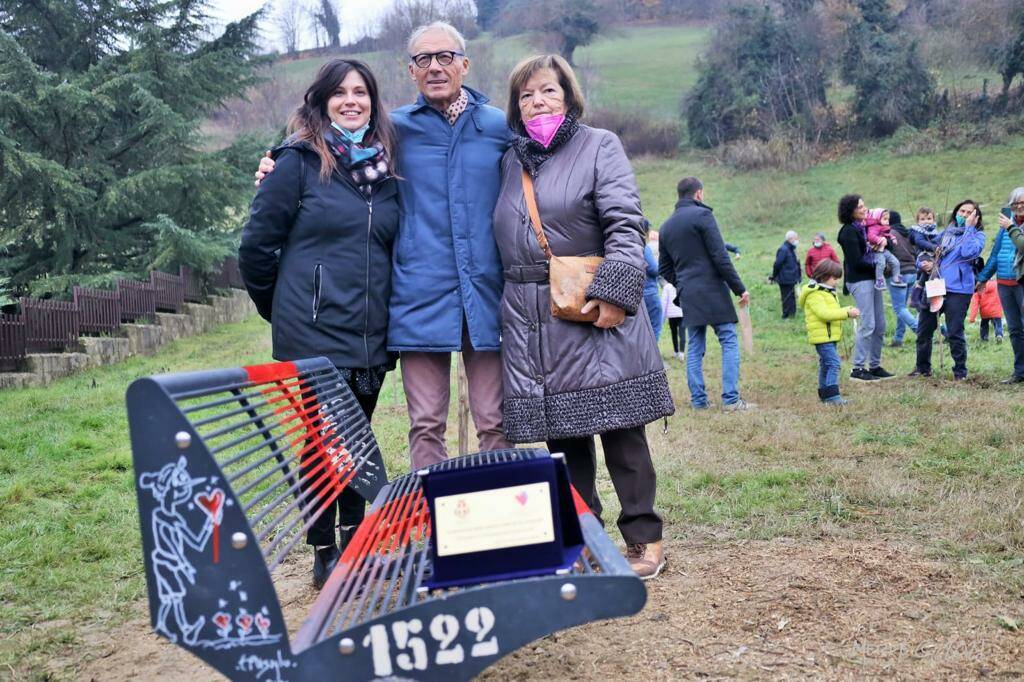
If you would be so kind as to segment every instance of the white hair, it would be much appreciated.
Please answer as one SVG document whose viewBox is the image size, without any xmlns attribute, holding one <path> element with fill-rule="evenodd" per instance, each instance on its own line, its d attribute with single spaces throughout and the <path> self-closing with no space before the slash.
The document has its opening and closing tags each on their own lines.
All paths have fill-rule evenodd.
<svg viewBox="0 0 1024 682">
<path fill-rule="evenodd" d="M 457 43 L 459 51 L 466 53 L 466 40 L 462 35 L 455 27 L 448 23 L 443 21 L 435 21 L 428 24 L 422 25 L 413 30 L 407 42 L 407 52 L 410 56 L 413 55 L 413 48 L 417 41 L 423 37 L 426 33 L 434 31 L 441 31 Z"/>
<path fill-rule="evenodd" d="M 788 241 L 798 238 L 798 236 L 797 232 L 796 232 L 792 230 L 786 232 L 785 239 Z"/>
<path fill-rule="evenodd" d="M 1007 203 L 1012 204 L 1019 201 L 1024 201 L 1024 186 L 1013 189 L 1011 193 L 1009 199 Z"/>
</svg>

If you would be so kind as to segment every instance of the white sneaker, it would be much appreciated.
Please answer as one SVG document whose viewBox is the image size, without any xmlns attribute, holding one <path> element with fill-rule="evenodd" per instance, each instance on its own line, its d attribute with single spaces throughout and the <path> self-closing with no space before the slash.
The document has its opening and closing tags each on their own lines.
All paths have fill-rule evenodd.
<svg viewBox="0 0 1024 682">
<path fill-rule="evenodd" d="M 685 354 L 682 352 L 676 352 L 674 355 L 676 359 L 677 359 L 682 362 L 685 361 Z"/>
</svg>

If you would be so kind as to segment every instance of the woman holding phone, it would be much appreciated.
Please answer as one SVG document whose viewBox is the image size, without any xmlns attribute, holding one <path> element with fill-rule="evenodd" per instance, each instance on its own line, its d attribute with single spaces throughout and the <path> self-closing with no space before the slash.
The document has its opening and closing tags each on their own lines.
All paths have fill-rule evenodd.
<svg viewBox="0 0 1024 682">
<path fill-rule="evenodd" d="M 260 184 L 241 238 L 239 265 L 247 289 L 260 315 L 272 324 L 273 358 L 285 361 L 325 355 L 331 360 L 348 383 L 368 419 L 372 416 L 385 373 L 394 366 L 386 350 L 392 245 L 398 230 L 399 212 L 394 166 L 395 133 L 380 99 L 376 80 L 364 62 L 337 58 L 323 65 L 288 124 L 289 137 L 272 152 L 277 166 Z M 321 514 L 307 531 L 307 543 L 314 546 L 313 583 L 321 588 L 365 512 L 363 500 L 348 488 L 337 499 L 341 549 L 336 542 L 334 505 Z M 321 492 L 314 483 L 302 491 L 307 502 Z"/>
<path fill-rule="evenodd" d="M 1017 187 L 1011 193 L 1006 207 L 1001 210 L 999 218 L 1000 229 L 996 236 L 992 250 L 985 267 L 979 275 L 979 284 L 983 286 L 993 275 L 997 278 L 998 291 L 1014 356 L 1013 374 L 1002 384 L 1013 384 L 1024 383 L 1024 281 L 1024 205 L 1024 187 Z"/>
<path fill-rule="evenodd" d="M 922 261 L 922 268 L 929 272 L 938 267 L 938 277 L 944 281 L 946 293 L 941 307 L 936 312 L 926 308 L 920 312 L 918 326 L 916 367 L 911 376 L 932 376 L 931 361 L 933 336 L 938 326 L 938 316 L 944 313 L 950 350 L 954 362 L 953 371 L 954 381 L 967 379 L 967 347 L 964 325 L 976 284 L 974 263 L 983 251 L 985 241 L 981 212 L 977 202 L 968 199 L 959 203 L 952 211 L 949 224 L 939 237 L 939 245 L 936 250 L 934 261 Z"/>
</svg>

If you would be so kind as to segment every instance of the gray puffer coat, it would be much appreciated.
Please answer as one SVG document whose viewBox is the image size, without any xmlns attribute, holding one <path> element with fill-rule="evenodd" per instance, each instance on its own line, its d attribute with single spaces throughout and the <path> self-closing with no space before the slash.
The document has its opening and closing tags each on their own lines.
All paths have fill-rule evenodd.
<svg viewBox="0 0 1024 682">
<path fill-rule="evenodd" d="M 642 298 L 645 269 L 642 217 L 635 177 L 619 140 L 612 132 L 583 126 L 540 167 L 534 181 L 540 216 L 554 256 L 605 256 L 587 295 L 623 307 L 628 315 L 617 328 L 601 329 L 590 323 L 568 322 L 551 317 L 546 261 L 529 221 L 521 180 L 522 166 L 513 149 L 502 159 L 502 184 L 492 223 L 506 278 L 501 308 L 505 435 L 516 443 L 585 436 L 646 424 L 675 412 L 664 368 Z"/>
</svg>

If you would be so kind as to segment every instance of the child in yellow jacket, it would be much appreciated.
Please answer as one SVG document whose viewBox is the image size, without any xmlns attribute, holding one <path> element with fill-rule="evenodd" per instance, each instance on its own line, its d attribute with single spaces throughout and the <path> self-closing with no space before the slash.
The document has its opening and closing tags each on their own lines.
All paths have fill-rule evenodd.
<svg viewBox="0 0 1024 682">
<path fill-rule="evenodd" d="M 839 391 L 839 377 L 841 365 L 836 343 L 842 338 L 842 321 L 858 317 L 860 313 L 856 307 L 843 307 L 839 305 L 836 286 L 843 273 L 843 266 L 829 259 L 818 263 L 813 270 L 813 280 L 801 293 L 797 306 L 804 311 L 809 342 L 814 345 L 819 357 L 819 398 L 825 404 L 838 407 L 846 404 Z"/>
</svg>

